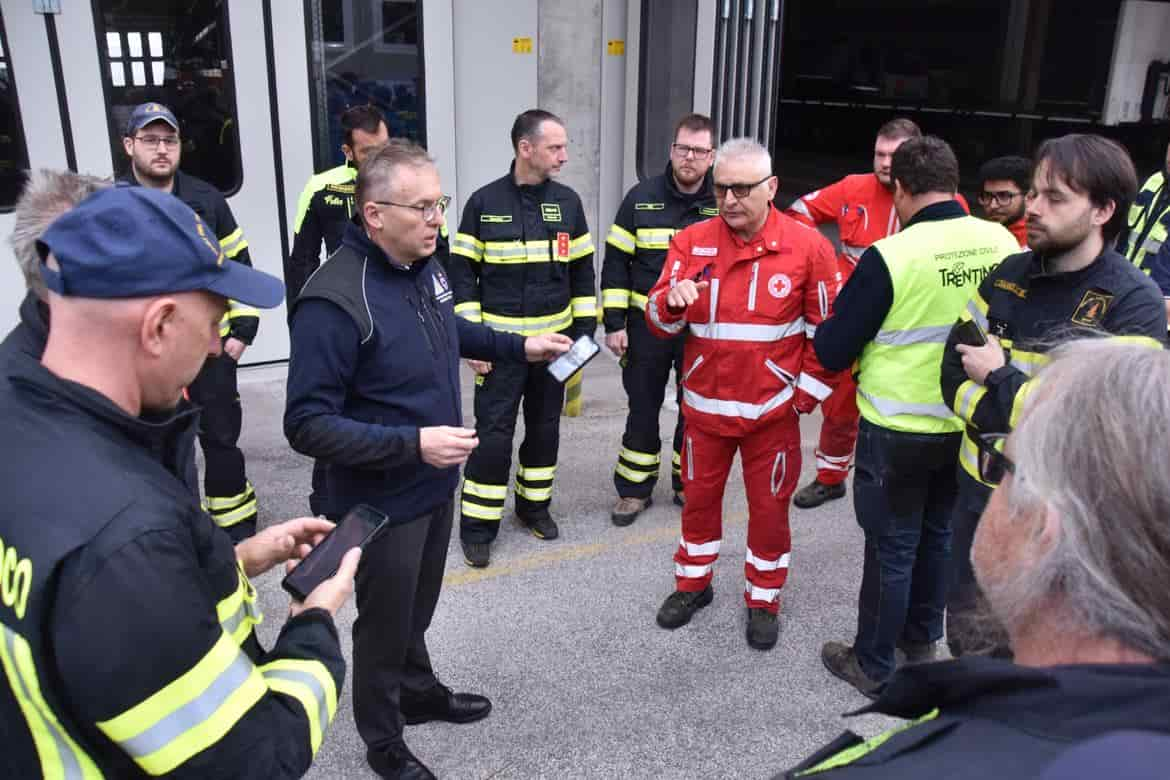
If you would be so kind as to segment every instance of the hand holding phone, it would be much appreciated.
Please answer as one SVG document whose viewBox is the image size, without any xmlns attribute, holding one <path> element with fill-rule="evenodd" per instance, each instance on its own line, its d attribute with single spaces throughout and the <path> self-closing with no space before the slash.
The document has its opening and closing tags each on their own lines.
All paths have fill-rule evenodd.
<svg viewBox="0 0 1170 780">
<path fill-rule="evenodd" d="M 337 525 L 283 580 L 282 587 L 297 601 L 304 602 L 315 588 L 338 573 L 343 559 L 352 548 L 362 548 L 387 526 L 389 520 L 386 515 L 367 505 L 358 504 Z"/>
<path fill-rule="evenodd" d="M 958 324 L 955 328 L 957 343 L 978 347 L 987 344 L 987 339 L 986 335 L 975 320 L 967 320 Z"/>
<path fill-rule="evenodd" d="M 569 350 L 548 365 L 548 372 L 560 382 L 564 383 L 576 373 L 594 357 L 598 354 L 600 348 L 590 336 L 584 335 L 577 339 Z"/>
</svg>

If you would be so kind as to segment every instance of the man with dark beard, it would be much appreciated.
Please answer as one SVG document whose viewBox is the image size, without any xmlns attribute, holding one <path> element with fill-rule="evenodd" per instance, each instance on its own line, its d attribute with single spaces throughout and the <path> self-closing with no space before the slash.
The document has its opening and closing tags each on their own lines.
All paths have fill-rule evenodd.
<svg viewBox="0 0 1170 780">
<path fill-rule="evenodd" d="M 1146 275 L 1112 248 L 1137 190 L 1136 171 L 1127 153 L 1116 143 L 1099 136 L 1074 134 L 1046 141 L 1037 151 L 1032 187 L 1026 200 L 1027 242 L 1032 251 L 1010 256 L 985 278 L 949 336 L 943 358 L 941 378 L 944 401 L 968 424 L 959 457 L 959 500 L 952 518 L 952 555 L 956 565 L 948 600 L 946 633 L 953 656 L 979 650 L 1007 653 L 1006 636 L 994 625 L 980 625 L 979 594 L 970 560 L 971 542 L 991 489 L 981 478 L 978 465 L 982 436 L 1010 432 L 1016 425 L 1022 405 L 1035 385 L 1031 378 L 1048 360 L 1046 353 L 1055 342 L 1083 329 L 1166 339 L 1166 313 L 1159 289 Z M 972 320 L 987 337 L 983 347 L 960 342 L 961 334 Z"/>
<path fill-rule="evenodd" d="M 256 532 L 258 504 L 254 488 L 246 477 L 244 455 L 237 445 L 242 426 L 242 411 L 237 388 L 236 365 L 257 334 L 259 311 L 231 300 L 221 323 L 222 352 L 208 359 L 187 392 L 191 400 L 201 408 L 199 440 L 206 459 L 204 508 L 235 542 L 247 538 Z M 227 259 L 251 266 L 248 245 L 223 195 L 211 184 L 179 171 L 182 144 L 179 122 L 167 106 L 152 102 L 139 105 L 132 113 L 122 142 L 131 168 L 119 181 L 119 186 L 141 186 L 173 194 L 200 216 Z"/>
</svg>

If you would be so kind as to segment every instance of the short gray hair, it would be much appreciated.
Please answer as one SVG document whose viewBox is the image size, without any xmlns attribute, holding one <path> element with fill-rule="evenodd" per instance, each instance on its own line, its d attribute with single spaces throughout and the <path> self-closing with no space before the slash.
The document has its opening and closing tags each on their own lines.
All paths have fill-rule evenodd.
<svg viewBox="0 0 1170 780">
<path fill-rule="evenodd" d="M 1071 629 L 1108 637 L 1161 661 L 1170 660 L 1170 484 L 1164 469 L 1170 458 L 1170 354 L 1148 338 L 1098 338 L 1073 341 L 1053 351 L 1053 362 L 1040 372 L 1036 389 L 1026 401 L 1021 420 L 1013 435 L 1014 475 L 1009 487 L 1008 510 L 1014 519 L 1027 513 L 1052 516 L 1058 528 L 1053 542 L 1028 569 L 991 588 L 988 594 L 993 609 L 1010 628 L 1051 603 L 1059 603 Z"/>
<path fill-rule="evenodd" d="M 30 172 L 22 192 L 14 207 L 14 228 L 9 240 L 27 287 L 43 300 L 47 295 L 40 271 L 41 260 L 35 244 L 54 221 L 96 191 L 112 186 L 112 180 L 65 170 L 38 169 Z"/>
<path fill-rule="evenodd" d="M 720 164 L 729 159 L 752 158 L 759 161 L 762 169 L 766 168 L 768 174 L 772 175 L 772 158 L 768 149 L 754 139 L 747 137 L 737 137 L 726 141 L 717 149 L 714 165 L 717 169 Z"/>
<path fill-rule="evenodd" d="M 355 197 L 360 210 L 366 203 L 379 198 L 379 193 L 384 193 L 394 184 L 394 177 L 399 168 L 404 167 L 420 168 L 435 165 L 434 160 L 423 147 L 409 140 L 397 138 L 392 140 L 375 154 L 368 157 L 360 167 L 355 186 Z"/>
</svg>

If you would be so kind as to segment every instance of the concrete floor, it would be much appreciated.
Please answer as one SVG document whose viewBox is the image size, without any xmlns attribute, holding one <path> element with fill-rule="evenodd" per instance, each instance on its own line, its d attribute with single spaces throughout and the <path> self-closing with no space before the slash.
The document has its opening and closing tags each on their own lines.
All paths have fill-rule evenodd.
<svg viewBox="0 0 1170 780">
<path fill-rule="evenodd" d="M 747 512 L 738 464 L 727 489 L 723 556 L 716 566 L 715 601 L 684 628 L 669 633 L 655 625 L 655 610 L 673 587 L 672 555 L 679 535 L 679 510 L 670 503 L 669 479 L 658 483 L 654 505 L 629 528 L 615 528 L 608 518 L 615 497 L 611 476 L 624 425 L 625 399 L 616 362 L 605 350 L 586 370 L 584 412 L 579 418 L 563 418 L 560 461 L 552 510 L 561 527 L 561 539 L 543 543 L 505 519 L 489 569 L 471 570 L 463 562 L 456 534 L 450 548 L 444 589 L 428 640 L 439 677 L 454 689 L 484 693 L 495 703 L 491 717 L 471 725 L 428 724 L 406 728 L 407 743 L 442 778 L 630 778 L 767 777 L 798 762 L 848 727 L 868 737 L 895 724 L 876 715 L 842 720 L 841 715 L 867 702 L 824 670 L 819 659 L 820 644 L 829 639 L 852 640 L 863 541 L 848 497 L 810 511 L 792 510 L 793 564 L 784 594 L 781 641 L 770 653 L 751 650 L 744 640 L 743 565 Z M 241 379 L 249 475 L 260 497 L 262 524 L 306 513 L 311 462 L 291 451 L 280 432 L 285 390 L 282 367 L 244 370 Z M 372 778 L 353 721 L 349 678 L 338 711 L 308 778 Z M 256 580 L 267 618 L 259 630 L 265 645 L 271 645 L 288 607 L 275 570 Z M 820 414 L 803 420 L 803 483 L 813 475 L 812 458 Z M 351 603 L 338 616 L 347 658 L 355 611 Z M 464 371 L 464 410 L 471 424 L 470 376 Z M 663 409 L 662 428 L 668 437 L 673 425 L 673 409 Z"/>
</svg>

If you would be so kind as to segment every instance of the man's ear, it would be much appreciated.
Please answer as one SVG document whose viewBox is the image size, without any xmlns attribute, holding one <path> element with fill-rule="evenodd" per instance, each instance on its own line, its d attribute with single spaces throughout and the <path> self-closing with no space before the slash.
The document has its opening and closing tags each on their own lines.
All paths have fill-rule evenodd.
<svg viewBox="0 0 1170 780">
<path fill-rule="evenodd" d="M 348 162 L 353 162 L 355 159 L 353 151 L 351 147 L 346 144 L 342 144 L 341 149 L 345 157 Z"/>
<path fill-rule="evenodd" d="M 1095 227 L 1100 227 L 1108 223 L 1116 212 L 1117 204 L 1115 200 L 1109 200 L 1102 206 L 1093 206 L 1093 212 L 1092 221 Z"/>
<path fill-rule="evenodd" d="M 123 143 L 123 147 L 125 152 L 128 157 L 132 157 L 133 153 L 133 138 L 129 136 L 124 136 L 122 139 Z"/>
<path fill-rule="evenodd" d="M 140 329 L 140 340 L 142 348 L 153 357 L 160 357 L 165 350 L 170 336 L 169 329 L 173 327 L 177 312 L 177 302 L 174 298 L 162 297 L 150 301 L 143 314 Z"/>
</svg>

